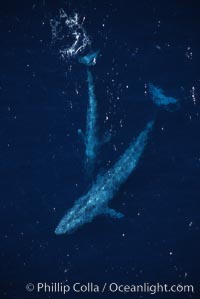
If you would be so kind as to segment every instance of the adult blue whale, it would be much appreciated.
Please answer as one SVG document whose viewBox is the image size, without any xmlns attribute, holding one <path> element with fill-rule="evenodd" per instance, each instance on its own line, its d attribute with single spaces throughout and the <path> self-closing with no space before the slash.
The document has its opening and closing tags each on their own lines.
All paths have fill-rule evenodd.
<svg viewBox="0 0 200 299">
<path fill-rule="evenodd" d="M 86 195 L 81 197 L 76 201 L 74 205 L 63 217 L 58 225 L 55 230 L 55 234 L 59 235 L 66 233 L 70 233 L 74 231 L 83 225 L 92 221 L 96 216 L 104 214 L 116 218 L 120 218 L 124 215 L 114 210 L 114 209 L 108 207 L 109 201 L 113 198 L 114 194 L 120 187 L 122 183 L 126 181 L 129 176 L 136 167 L 141 156 L 143 152 L 148 139 L 149 133 L 151 132 L 153 125 L 153 121 L 150 121 L 145 128 L 134 141 L 133 141 L 113 167 L 113 168 L 107 171 L 104 175 L 97 177 L 96 181 Z"/>
</svg>

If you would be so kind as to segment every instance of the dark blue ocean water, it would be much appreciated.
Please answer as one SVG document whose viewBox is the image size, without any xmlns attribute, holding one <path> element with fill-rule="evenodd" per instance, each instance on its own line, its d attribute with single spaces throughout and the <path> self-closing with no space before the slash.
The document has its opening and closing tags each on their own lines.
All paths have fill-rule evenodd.
<svg viewBox="0 0 200 299">
<path fill-rule="evenodd" d="M 27 292 L 26 283 L 55 282 L 72 284 L 76 282 L 100 284 L 114 282 L 121 284 L 165 283 L 170 285 L 179 284 L 194 285 L 195 293 L 155 294 L 154 298 L 200 298 L 200 216 L 200 133 L 200 53 L 200 13 L 198 1 L 125 1 L 117 0 L 31 1 L 14 1 L 1 3 L 0 18 L 1 45 L 0 50 L 0 188 L 1 210 L 0 242 L 1 246 L 0 283 L 1 298 L 13 299 L 44 298 L 150 298 L 154 295 L 142 293 L 87 293 L 83 294 L 71 292 L 66 294 Z M 84 155 L 84 146 L 77 134 L 77 128 L 85 130 L 86 112 L 88 98 L 85 68 L 74 59 L 61 60 L 58 53 L 59 48 L 52 45 L 50 19 L 56 17 L 61 6 L 69 15 L 75 12 L 85 18 L 84 27 L 91 40 L 91 50 L 100 49 L 101 55 L 92 70 L 94 76 L 99 118 L 99 135 L 112 128 L 113 134 L 111 141 L 103 147 L 99 154 L 95 174 L 89 180 L 86 176 L 83 165 Z M 97 173 L 102 173 L 119 158 L 134 137 L 140 133 L 150 119 L 155 119 L 155 127 L 136 170 L 123 185 L 109 205 L 126 215 L 122 220 L 116 220 L 101 216 L 70 235 L 55 236 L 54 231 L 61 218 L 74 202 L 92 186 Z M 153 104 L 145 87 L 150 81 L 161 88 L 169 95 L 180 101 L 180 109 L 171 112 L 160 109 Z"/>
</svg>

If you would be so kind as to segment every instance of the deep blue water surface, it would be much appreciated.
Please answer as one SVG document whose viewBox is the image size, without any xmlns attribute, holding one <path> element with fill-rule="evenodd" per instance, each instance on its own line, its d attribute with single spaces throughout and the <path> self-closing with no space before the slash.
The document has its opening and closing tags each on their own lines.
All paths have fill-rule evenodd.
<svg viewBox="0 0 200 299">
<path fill-rule="evenodd" d="M 60 282 L 67 283 L 80 282 L 136 284 L 142 283 L 193 284 L 196 294 L 156 294 L 155 298 L 200 298 L 200 139 L 200 7 L 197 1 L 138 1 L 104 0 L 30 1 L 1 2 L 0 17 L 1 45 L 0 50 L 0 189 L 1 211 L 0 242 L 1 246 L 0 283 L 1 298 L 13 299 L 44 298 L 151 298 L 151 294 L 97 294 L 93 293 L 79 294 L 28 293 L 25 288 L 27 283 L 48 282 Z M 99 117 L 99 135 L 112 128 L 113 134 L 111 141 L 102 148 L 94 175 L 90 180 L 86 177 L 83 165 L 84 147 L 76 132 L 78 128 L 85 129 L 87 101 L 87 86 L 85 68 L 74 59 L 64 61 L 60 59 L 57 48 L 52 45 L 50 19 L 55 17 L 61 7 L 70 15 L 75 11 L 85 20 L 84 27 L 91 40 L 91 50 L 100 49 L 101 55 L 92 70 L 94 76 Z M 70 235 L 55 236 L 54 230 L 64 213 L 73 205 L 74 201 L 89 189 L 98 173 L 102 173 L 117 160 L 135 136 L 140 133 L 150 119 L 155 119 L 155 128 L 137 168 L 115 196 L 110 206 L 126 215 L 122 220 L 116 220 L 102 216 Z M 160 109 L 152 103 L 146 85 L 150 82 L 160 87 L 169 95 L 180 100 L 180 109 L 172 112 Z"/>
</svg>

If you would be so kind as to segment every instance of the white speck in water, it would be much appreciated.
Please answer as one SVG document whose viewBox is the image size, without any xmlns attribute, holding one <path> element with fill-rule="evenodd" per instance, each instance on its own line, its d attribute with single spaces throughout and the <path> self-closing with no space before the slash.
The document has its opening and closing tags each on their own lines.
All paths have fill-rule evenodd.
<svg viewBox="0 0 200 299">
<path fill-rule="evenodd" d="M 187 59 L 192 60 L 193 56 L 193 54 L 190 46 L 188 46 L 186 52 L 185 56 L 187 57 L 185 58 L 189 58 Z"/>
<path fill-rule="evenodd" d="M 196 87 L 192 86 L 191 93 L 193 104 L 196 105 L 196 101 L 195 88 Z"/>
</svg>

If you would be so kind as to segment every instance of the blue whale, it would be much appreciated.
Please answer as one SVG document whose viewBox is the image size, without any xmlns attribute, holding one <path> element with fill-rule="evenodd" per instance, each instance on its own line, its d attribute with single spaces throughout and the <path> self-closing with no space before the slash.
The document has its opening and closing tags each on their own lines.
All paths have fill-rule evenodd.
<svg viewBox="0 0 200 299">
<path fill-rule="evenodd" d="M 91 66 L 96 64 L 96 59 L 99 54 L 100 51 L 98 50 L 94 52 L 92 52 L 84 56 L 79 58 L 79 62 L 87 66 Z"/>
<path fill-rule="evenodd" d="M 124 153 L 116 163 L 111 169 L 107 170 L 105 174 L 97 177 L 96 181 L 88 192 L 77 200 L 75 201 L 74 205 L 64 216 L 59 223 L 55 230 L 55 234 L 60 235 L 60 234 L 71 233 L 73 232 L 85 224 L 91 222 L 96 216 L 101 215 L 108 215 L 115 218 L 119 218 L 124 217 L 122 213 L 116 211 L 108 206 L 110 201 L 123 183 L 125 182 L 132 172 L 136 167 L 143 152 L 148 139 L 149 134 L 152 130 L 154 122 L 150 121 L 145 128 L 133 142 L 129 146 Z"/>
<path fill-rule="evenodd" d="M 80 128 L 78 129 L 78 133 L 82 138 L 84 142 L 85 146 L 85 165 L 86 169 L 90 175 L 92 174 L 96 160 L 97 155 L 100 147 L 102 145 L 110 140 L 110 134 L 106 133 L 100 141 L 98 134 L 98 124 L 97 101 L 95 93 L 95 87 L 92 73 L 89 67 L 96 63 L 96 59 L 100 51 L 96 51 L 87 55 L 83 57 L 79 58 L 79 62 L 87 66 L 87 72 L 88 94 L 88 98 L 89 96 L 88 103 L 87 111 L 86 126 L 86 130 L 85 135 Z"/>
</svg>

